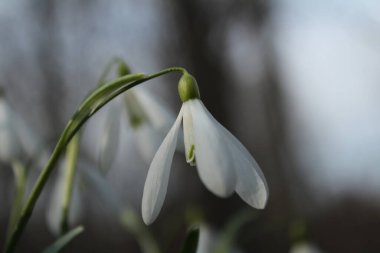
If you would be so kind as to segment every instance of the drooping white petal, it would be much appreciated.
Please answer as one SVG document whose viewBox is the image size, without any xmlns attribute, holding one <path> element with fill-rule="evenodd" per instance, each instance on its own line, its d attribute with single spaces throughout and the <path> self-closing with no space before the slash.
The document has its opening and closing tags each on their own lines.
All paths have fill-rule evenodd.
<svg viewBox="0 0 380 253">
<path fill-rule="evenodd" d="M 121 105 L 113 103 L 111 104 L 107 115 L 103 134 L 101 138 L 99 152 L 99 166 L 102 171 L 107 172 L 111 167 L 116 156 L 118 148 L 119 140 L 120 125 L 121 111 Z"/>
<path fill-rule="evenodd" d="M 12 116 L 13 112 L 10 109 L 8 105 L 4 100 L 5 99 L 0 98 L 0 159 L 5 162 L 12 162 L 12 160 L 19 158 L 21 150 L 21 146 L 17 134 L 15 127 L 14 121 Z"/>
<path fill-rule="evenodd" d="M 224 245 L 223 250 L 223 252 L 236 253 L 241 253 L 243 252 L 235 248 L 230 243 L 226 243 L 226 240 L 230 239 L 226 235 L 227 231 L 221 231 L 222 233 L 214 231 L 206 225 L 202 223 L 199 227 L 199 236 L 197 248 L 196 253 L 202 253 L 219 252 L 221 247 L 219 246 Z"/>
<path fill-rule="evenodd" d="M 48 206 L 47 213 L 46 215 L 48 227 L 53 234 L 57 235 L 60 233 L 60 222 L 63 214 L 62 211 L 63 200 L 64 196 L 63 195 L 65 187 L 65 167 L 63 162 L 59 171 L 58 177 L 56 181 L 50 198 L 50 202 Z M 79 219 L 81 215 L 81 203 L 79 197 L 77 184 L 74 181 L 74 186 L 73 195 L 71 201 L 69 217 L 69 223 L 71 224 L 76 223 Z"/>
<path fill-rule="evenodd" d="M 203 105 L 204 111 L 213 123 L 217 132 L 219 132 L 224 141 L 224 144 L 228 150 L 224 157 L 230 160 L 230 168 L 228 169 L 235 171 L 236 175 L 236 192 L 243 200 L 253 207 L 260 209 L 265 207 L 268 197 L 268 187 L 264 176 L 259 166 L 252 156 L 242 144 L 226 129 L 218 122 L 211 115 Z M 197 152 L 195 156 L 199 156 Z"/>
<path fill-rule="evenodd" d="M 163 136 L 159 143 L 161 143 L 166 134 L 170 129 L 172 125 L 175 120 L 175 114 L 169 110 L 167 106 L 153 95 L 146 89 L 143 87 L 136 87 L 133 91 L 136 98 L 141 106 L 144 113 L 148 120 L 150 125 L 154 131 L 158 132 L 159 136 Z M 178 136 L 177 146 L 177 150 L 184 152 L 183 137 L 182 132 Z"/>
<path fill-rule="evenodd" d="M 184 106 L 183 121 L 184 137 L 184 141 L 186 157 L 186 161 L 192 165 L 196 165 L 195 158 L 195 146 L 194 139 L 193 122 L 191 112 L 189 106 Z"/>
<path fill-rule="evenodd" d="M 233 168 L 235 169 L 237 177 L 236 191 L 239 196 L 246 202 L 253 207 L 260 209 L 262 209 L 265 207 L 268 197 L 269 192 L 265 178 L 259 166 L 256 162 L 252 156 L 242 144 L 226 129 L 220 125 L 224 132 L 227 140 L 230 151 L 230 153 L 234 160 L 234 164 Z"/>
<path fill-rule="evenodd" d="M 0 159 L 6 162 L 11 162 L 12 160 L 29 161 L 33 161 L 32 165 L 40 164 L 38 162 L 43 160 L 45 154 L 40 137 L 35 133 L 15 111 L 13 111 L 3 98 L 0 98 Z"/>
<path fill-rule="evenodd" d="M 120 198 L 116 191 L 113 189 L 113 185 L 108 181 L 106 179 L 102 174 L 91 165 L 86 163 L 82 161 L 79 161 L 78 166 L 78 171 L 86 186 L 90 187 L 89 191 L 94 193 L 101 198 L 101 202 L 106 204 L 108 207 L 114 211 L 120 211 L 122 206 Z"/>
<path fill-rule="evenodd" d="M 139 150 L 139 152 L 145 162 L 146 161 L 147 163 L 151 162 L 160 145 L 165 137 L 161 132 L 157 131 L 151 126 L 148 124 L 142 124 L 141 126 L 137 127 L 134 131 L 135 136 L 135 141 Z M 169 128 L 167 132 L 166 133 L 171 129 Z"/>
<path fill-rule="evenodd" d="M 171 128 L 171 124 L 175 121 L 175 115 L 166 108 L 159 100 L 154 97 L 157 97 L 151 94 L 143 87 L 137 87 L 133 89 L 133 93 L 138 101 L 151 124 L 156 128 L 160 128 L 165 127 L 167 131 Z"/>
<path fill-rule="evenodd" d="M 233 161 L 229 152 L 229 148 L 224 139 L 224 134 L 219 130 L 219 125 L 215 123 L 216 121 L 207 111 L 202 102 L 198 99 L 193 99 L 184 103 L 184 106 L 189 106 L 192 115 L 194 135 L 195 147 L 195 157 L 199 175 L 202 181 L 211 192 L 221 197 L 226 197 L 232 194 L 234 191 L 236 183 L 236 177 L 235 172 L 233 169 Z"/>
<path fill-rule="evenodd" d="M 142 203 L 142 213 L 143 219 L 146 224 L 151 224 L 155 220 L 159 213 L 162 207 L 166 194 L 172 161 L 177 142 L 177 138 L 182 118 L 182 107 L 174 124 L 165 138 L 162 143 L 154 157 L 149 169 L 145 183 L 143 196 Z"/>
<path fill-rule="evenodd" d="M 290 250 L 289 249 L 289 253 L 321 253 L 323 252 L 314 245 L 308 242 L 301 242 L 292 246 Z"/>
<path fill-rule="evenodd" d="M 43 147 L 42 142 L 40 136 L 38 136 L 36 132 L 33 131 L 19 115 L 15 114 L 14 115 L 14 126 L 17 132 L 18 137 L 20 141 L 20 145 L 22 146 L 23 154 L 27 159 L 31 159 L 32 158 L 36 159 L 40 156 L 42 155 Z"/>
</svg>

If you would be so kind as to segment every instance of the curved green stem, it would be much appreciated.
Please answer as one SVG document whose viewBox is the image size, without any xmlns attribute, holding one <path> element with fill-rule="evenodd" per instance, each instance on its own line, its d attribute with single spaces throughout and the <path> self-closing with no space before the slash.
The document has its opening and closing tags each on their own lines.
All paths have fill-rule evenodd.
<svg viewBox="0 0 380 253">
<path fill-rule="evenodd" d="M 133 210 L 127 207 L 120 215 L 120 219 L 123 226 L 130 234 L 132 234 L 138 243 L 142 252 L 145 253 L 160 253 L 159 245 L 145 225 Z"/>
<path fill-rule="evenodd" d="M 84 101 L 68 123 L 61 135 L 47 163 L 38 178 L 15 226 L 11 235 L 10 240 L 6 243 L 5 252 L 9 253 L 13 252 L 32 214 L 35 205 L 50 175 L 60 156 L 65 149 L 68 143 L 88 119 L 111 100 L 120 94 L 144 82 L 168 73 L 178 71 L 182 73 L 187 73 L 186 69 L 179 67 L 172 67 L 148 76 L 142 77 L 142 74 L 133 74 L 118 78 L 103 85 L 86 97 Z M 105 95 L 106 99 L 100 99 Z"/>
<path fill-rule="evenodd" d="M 62 235 L 68 232 L 69 226 L 69 219 L 70 205 L 72 197 L 73 191 L 73 185 L 75 177 L 77 160 L 79 148 L 80 140 L 79 134 L 76 134 L 67 146 L 66 158 L 65 181 L 65 186 L 63 194 L 64 194 L 62 206 L 62 215 L 60 225 L 60 231 Z"/>
</svg>

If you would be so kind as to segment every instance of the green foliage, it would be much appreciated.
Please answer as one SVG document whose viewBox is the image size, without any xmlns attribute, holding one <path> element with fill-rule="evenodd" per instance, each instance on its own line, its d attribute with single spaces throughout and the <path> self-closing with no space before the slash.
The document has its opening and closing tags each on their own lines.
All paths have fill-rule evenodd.
<svg viewBox="0 0 380 253">
<path fill-rule="evenodd" d="M 139 244 L 140 247 L 143 253 L 159 253 L 160 251 L 157 243 L 154 239 L 145 225 L 142 221 L 140 217 L 131 209 L 125 209 L 122 214 L 121 217 L 121 222 L 126 230 L 130 233 L 132 234 Z"/>
<path fill-rule="evenodd" d="M 184 245 L 182 249 L 181 253 L 195 253 L 197 249 L 199 238 L 199 236 L 200 232 L 199 227 L 193 227 L 189 229 Z"/>
<path fill-rule="evenodd" d="M 80 226 L 73 229 L 64 235 L 62 236 L 50 246 L 41 253 L 58 253 L 70 242 L 77 236 L 81 233 L 83 232 L 84 228 L 81 226 Z"/>
</svg>

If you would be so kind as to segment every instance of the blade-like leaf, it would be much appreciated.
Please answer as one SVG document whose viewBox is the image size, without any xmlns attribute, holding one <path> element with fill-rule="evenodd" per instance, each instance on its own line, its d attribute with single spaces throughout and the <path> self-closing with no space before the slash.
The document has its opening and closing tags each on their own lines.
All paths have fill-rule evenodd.
<svg viewBox="0 0 380 253">
<path fill-rule="evenodd" d="M 57 253 L 61 251 L 68 243 L 78 235 L 83 232 L 84 228 L 81 226 L 80 226 L 73 229 L 64 235 L 62 236 L 50 246 L 41 253 Z"/>
<path fill-rule="evenodd" d="M 188 232 L 184 245 L 182 249 L 181 253 L 195 253 L 197 249 L 199 237 L 199 228 L 197 227 L 192 227 Z"/>
<path fill-rule="evenodd" d="M 130 208 L 126 208 L 122 213 L 120 219 L 123 226 L 137 241 L 143 253 L 160 253 L 159 247 L 156 240 L 154 238 L 147 227 L 143 222 L 139 216 Z"/>
<path fill-rule="evenodd" d="M 253 221 L 257 217 L 257 213 L 247 209 L 244 209 L 244 210 L 237 212 L 229 221 L 223 230 L 221 236 L 216 243 L 215 247 L 214 245 L 213 253 L 225 253 L 232 252 L 233 248 L 234 241 L 239 231 L 243 226 L 249 222 Z"/>
</svg>

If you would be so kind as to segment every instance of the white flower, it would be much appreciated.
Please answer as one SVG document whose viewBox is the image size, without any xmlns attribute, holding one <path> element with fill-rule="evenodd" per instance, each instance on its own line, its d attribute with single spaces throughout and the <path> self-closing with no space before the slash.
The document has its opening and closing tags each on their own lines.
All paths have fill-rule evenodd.
<svg viewBox="0 0 380 253">
<path fill-rule="evenodd" d="M 219 252 L 217 248 L 221 243 L 225 236 L 226 235 L 222 233 L 218 233 L 212 230 L 206 225 L 201 224 L 199 228 L 199 236 L 198 243 L 196 251 L 196 253 L 202 253 Z M 240 251 L 231 245 L 228 245 L 228 250 L 225 248 L 223 252 L 236 253 L 242 253 L 242 251 Z M 226 243 L 222 242 L 222 245 L 226 245 L 225 247 L 227 247 L 227 246 Z"/>
<path fill-rule="evenodd" d="M 0 93 L 0 160 L 10 163 L 15 160 L 23 161 L 27 159 L 35 158 L 35 162 L 39 157 L 35 157 L 42 155 L 41 148 L 41 144 L 40 140 L 34 132 L 28 127 L 20 116 L 10 108 L 4 97 Z"/>
<path fill-rule="evenodd" d="M 308 242 L 304 241 L 305 242 L 300 242 L 293 245 L 290 250 L 289 253 L 322 253 L 316 246 Z"/>
<path fill-rule="evenodd" d="M 175 121 L 175 115 L 170 112 L 166 107 L 146 90 L 141 87 L 137 87 L 125 93 L 124 99 L 131 129 L 134 135 L 134 141 L 143 160 L 149 162 L 153 157 L 160 144 L 171 127 L 170 123 Z M 122 105 L 116 103 L 111 105 L 107 115 L 106 123 L 100 145 L 100 166 L 103 170 L 107 170 L 111 167 L 116 155 L 117 151 L 120 129 L 120 120 L 122 111 Z"/>
<path fill-rule="evenodd" d="M 60 224 L 63 213 L 63 204 L 65 187 L 66 187 L 65 167 L 66 160 L 60 164 L 59 173 L 50 197 L 50 201 L 47 210 L 46 219 L 48 227 L 53 234 L 59 235 L 61 231 L 61 224 Z M 77 182 L 74 182 L 73 186 L 74 188 L 72 195 L 70 207 L 69 218 L 69 226 L 78 222 L 81 216 L 82 212 L 82 205 Z"/>
<path fill-rule="evenodd" d="M 0 98 L 0 159 L 3 161 L 7 161 L 9 162 L 16 158 L 18 158 L 20 153 L 20 142 L 17 136 L 16 129 L 14 128 L 14 124 L 12 116 L 12 112 L 9 107 L 5 102 L 3 98 Z"/>
<path fill-rule="evenodd" d="M 119 142 L 120 120 L 120 111 L 121 107 L 117 104 L 112 103 L 109 108 L 109 110 L 106 116 L 106 123 L 104 127 L 104 131 L 102 136 L 100 140 L 99 149 L 100 149 L 99 154 L 99 165 L 100 169 L 106 172 L 110 169 L 114 160 L 116 155 Z"/>
<path fill-rule="evenodd" d="M 263 174 L 258 165 L 250 154 L 240 142 L 227 130 L 215 120 L 205 107 L 199 98 L 199 94 L 195 79 L 188 74 L 184 74 L 179 83 L 179 91 L 183 104 L 178 116 L 174 124 L 165 138 L 154 157 L 151 163 L 145 183 L 142 204 L 142 213 L 143 219 L 146 224 L 152 223 L 158 215 L 162 207 L 166 194 L 169 178 L 172 160 L 177 142 L 177 138 L 183 118 L 184 134 L 184 139 L 187 163 L 197 166 L 198 173 L 202 181 L 209 190 L 219 197 L 226 197 L 235 192 L 246 202 L 253 207 L 260 209 L 264 208 L 266 204 L 268 196 L 268 188 Z"/>
<path fill-rule="evenodd" d="M 86 192 L 91 192 L 91 194 L 101 199 L 102 202 L 105 203 L 106 207 L 113 212 L 119 212 L 122 206 L 120 198 L 117 193 L 113 189 L 113 187 L 98 170 L 94 170 L 93 165 L 86 162 L 85 160 L 79 159 L 77 163 L 77 173 L 73 185 L 73 189 L 68 220 L 70 228 L 71 227 L 79 222 L 84 215 L 85 206 L 83 203 Z M 65 162 L 62 162 L 57 179 L 50 197 L 50 201 L 47 210 L 46 219 L 48 227 L 54 235 L 59 235 L 61 228 L 62 213 L 63 209 L 62 210 L 65 186 Z"/>
</svg>

